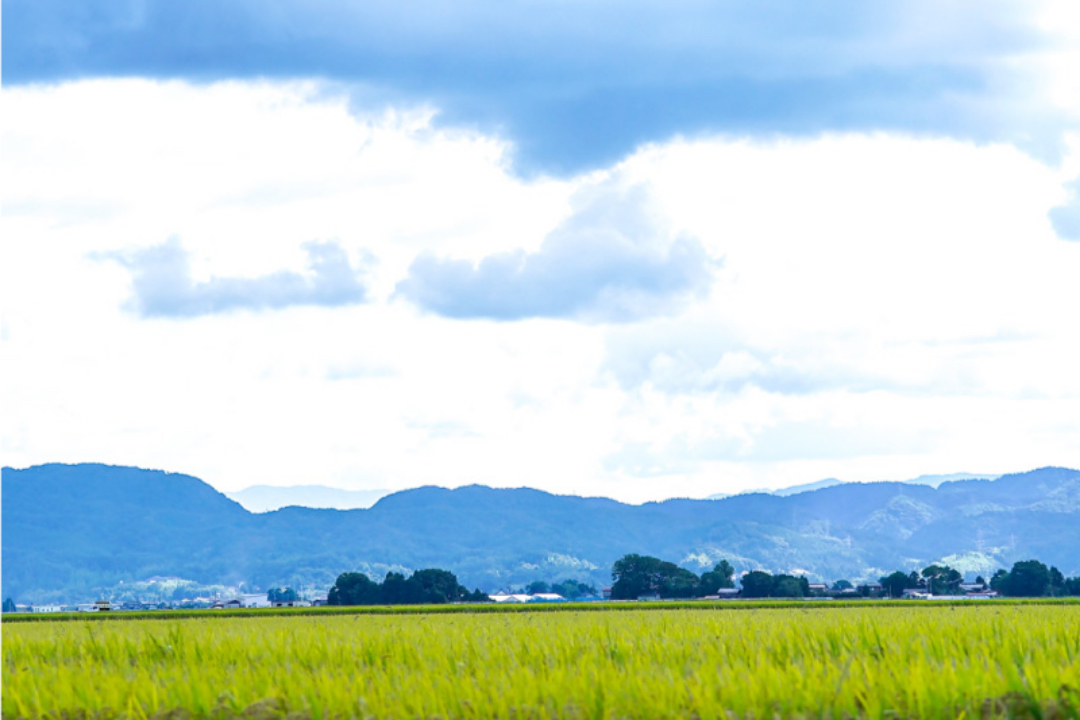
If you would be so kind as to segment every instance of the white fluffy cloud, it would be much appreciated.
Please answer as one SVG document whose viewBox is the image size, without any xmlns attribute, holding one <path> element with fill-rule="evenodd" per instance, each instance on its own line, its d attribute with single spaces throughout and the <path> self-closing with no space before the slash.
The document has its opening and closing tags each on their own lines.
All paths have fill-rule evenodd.
<svg viewBox="0 0 1080 720">
<path fill-rule="evenodd" d="M 229 83 L 204 86 L 126 80 L 3 90 L 3 262 L 0 266 L 1 448 L 6 464 L 98 460 L 191 472 L 229 490 L 258 482 L 401 488 L 426 483 L 520 485 L 638 500 L 804 482 L 830 476 L 865 480 L 950 471 L 1000 472 L 1050 464 L 1078 465 L 1080 332 L 1074 318 L 1080 244 L 1058 238 L 1047 213 L 1066 202 L 1079 155 L 1051 167 L 1012 147 L 881 135 L 843 135 L 765 142 L 707 137 L 652 146 L 603 171 L 564 180 L 523 180 L 507 170 L 508 146 L 476 132 L 433 129 L 430 111 L 361 115 L 331 88 L 301 84 Z M 653 232 L 609 235 L 642 278 L 690 238 L 700 261 L 678 295 L 639 293 L 628 318 L 574 310 L 596 308 L 608 275 L 576 271 L 573 264 L 596 249 L 595 236 L 579 234 L 583 198 L 639 189 Z M 425 256 L 483 275 L 485 257 L 543 258 L 541 273 L 498 278 L 505 293 L 519 287 L 569 312 L 518 312 L 522 320 L 455 319 L 421 311 L 399 287 Z M 185 252 L 181 300 L 247 292 L 265 299 L 225 313 L 131 313 L 132 297 L 160 297 L 162 279 L 100 257 L 136 258 L 171 239 Z M 319 274 L 309 267 L 311 247 L 334 248 L 333 268 L 349 268 L 348 302 L 318 302 Z M 287 293 L 267 278 L 289 279 Z"/>
</svg>

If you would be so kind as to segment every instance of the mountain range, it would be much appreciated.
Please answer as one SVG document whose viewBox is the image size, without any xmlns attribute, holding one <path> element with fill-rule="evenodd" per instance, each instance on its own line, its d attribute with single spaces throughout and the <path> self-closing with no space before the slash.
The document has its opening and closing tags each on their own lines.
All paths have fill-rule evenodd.
<svg viewBox="0 0 1080 720">
<path fill-rule="evenodd" d="M 740 572 L 755 569 L 803 573 L 820 580 L 873 578 L 896 569 L 914 569 L 941 560 L 967 572 L 986 572 L 1032 556 L 1057 566 L 1068 575 L 1080 574 L 1080 470 L 1047 468 L 985 480 L 958 480 L 932 485 L 901 483 L 846 483 L 785 496 L 757 493 L 712 500 L 676 499 L 634 506 L 603 498 L 559 496 L 528 488 L 498 489 L 475 485 L 453 489 L 423 487 L 384 496 L 369 509 L 344 510 L 291 507 L 255 514 L 195 477 L 159 471 L 91 464 L 51 465 L 2 470 L 2 594 L 24 601 L 83 600 L 97 589 L 159 576 L 176 576 L 207 584 L 328 587 L 341 571 L 360 570 L 380 579 L 387 571 L 439 567 L 454 571 L 464 585 L 490 591 L 535 580 L 579 579 L 602 585 L 609 581 L 612 561 L 629 552 L 655 555 L 700 572 L 726 557 Z"/>
<path fill-rule="evenodd" d="M 898 481 L 907 484 L 927 485 L 935 488 L 946 482 L 965 480 L 996 480 L 1000 475 L 961 473 L 944 474 L 924 475 L 911 479 Z M 823 480 L 764 491 L 758 491 L 779 496 L 787 496 L 848 483 L 851 482 L 833 478 L 828 478 Z M 708 499 L 720 499 L 731 497 L 731 494 L 721 493 L 708 496 Z"/>
<path fill-rule="evenodd" d="M 381 498 L 394 492 L 386 489 L 351 490 L 320 485 L 303 485 L 283 486 L 255 485 L 241 490 L 223 493 L 228 497 L 238 502 L 250 512 L 268 512 L 290 506 L 313 508 L 329 508 L 343 510 L 369 508 Z M 996 479 L 997 475 L 980 475 L 965 473 L 956 473 L 947 475 L 925 475 L 901 482 L 936 486 L 949 481 L 975 479 Z M 841 484 L 846 481 L 833 478 L 776 489 L 764 492 L 780 496 L 791 495 Z M 731 496 L 723 493 L 710 495 L 708 499 L 720 499 Z"/>
</svg>

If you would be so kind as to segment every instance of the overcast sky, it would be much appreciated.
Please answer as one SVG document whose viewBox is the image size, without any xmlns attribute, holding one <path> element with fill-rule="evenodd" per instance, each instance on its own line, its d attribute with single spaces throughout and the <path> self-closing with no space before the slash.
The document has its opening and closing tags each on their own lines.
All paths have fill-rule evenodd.
<svg viewBox="0 0 1080 720">
<path fill-rule="evenodd" d="M 964 471 L 998 473 L 1080 462 L 1080 15 L 1073 2 L 614 2 L 591 0 L 412 2 L 156 0 L 6 0 L 2 20 L 2 257 L 0 261 L 0 460 L 6 465 L 94 461 L 189 472 L 222 489 L 315 483 L 355 489 L 484 483 L 640 501 L 791 485 L 826 478 L 875 480 Z"/>
</svg>

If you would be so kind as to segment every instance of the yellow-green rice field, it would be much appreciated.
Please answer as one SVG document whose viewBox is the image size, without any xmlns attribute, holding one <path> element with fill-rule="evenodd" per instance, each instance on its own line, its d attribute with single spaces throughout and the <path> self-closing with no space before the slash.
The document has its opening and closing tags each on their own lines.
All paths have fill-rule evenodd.
<svg viewBox="0 0 1080 720">
<path fill-rule="evenodd" d="M 720 609 L 661 609 L 596 612 L 212 617 L 160 620 L 3 623 L 2 717 L 6 718 L 171 717 L 304 717 L 577 718 L 886 717 L 890 718 L 1013 717 L 1080 718 L 1080 606 L 983 603 L 966 606 L 912 605 L 903 607 Z"/>
</svg>

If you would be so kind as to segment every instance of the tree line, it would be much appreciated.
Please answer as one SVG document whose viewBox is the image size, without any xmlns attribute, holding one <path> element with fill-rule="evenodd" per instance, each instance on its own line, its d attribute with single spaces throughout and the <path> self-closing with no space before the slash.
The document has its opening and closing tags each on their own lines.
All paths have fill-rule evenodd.
<svg viewBox="0 0 1080 720">
<path fill-rule="evenodd" d="M 987 582 L 982 576 L 976 578 L 975 583 L 1007 597 L 1080 596 L 1080 576 L 1067 578 L 1057 568 L 1033 559 L 1014 563 L 1011 570 L 998 569 Z M 964 579 L 959 571 L 946 565 L 933 564 L 920 571 L 907 572 L 897 571 L 880 579 L 885 593 L 891 597 L 901 597 L 906 590 L 921 590 L 933 595 L 961 595 L 960 586 Z"/>
<path fill-rule="evenodd" d="M 331 605 L 441 604 L 455 602 L 486 602 L 490 597 L 479 589 L 470 591 L 459 583 L 455 574 L 441 569 L 429 568 L 416 571 L 407 578 L 401 573 L 389 572 L 381 584 L 358 572 L 341 573 L 329 591 L 327 602 Z M 722 560 L 700 576 L 674 563 L 649 556 L 628 554 L 616 561 L 612 569 L 611 599 L 621 600 L 653 597 L 677 599 L 701 598 L 718 594 L 722 589 L 735 589 L 735 569 L 729 561 Z M 998 569 L 987 582 L 982 576 L 976 577 L 975 584 L 1009 597 L 1080 596 L 1080 576 L 1066 578 L 1059 569 L 1036 560 L 1015 562 L 1011 570 Z M 896 571 L 880 578 L 881 594 L 898 599 L 908 590 L 917 590 L 933 595 L 961 595 L 962 573 L 948 565 L 932 564 L 920 571 Z M 741 576 L 739 594 L 742 598 L 798 598 L 812 595 L 807 577 L 754 570 Z M 573 579 L 550 585 L 543 581 L 531 582 L 524 590 L 530 594 L 553 592 L 568 599 L 595 596 L 598 590 L 593 586 Z M 293 588 L 273 588 L 267 593 L 270 601 L 296 601 L 300 596 Z M 837 580 L 826 594 L 849 594 L 854 588 L 848 580 Z M 16 607 L 12 598 L 3 601 L 3 612 L 14 612 Z M 871 594 L 868 585 L 858 587 L 859 595 Z"/>
<path fill-rule="evenodd" d="M 340 575 L 329 592 L 327 600 L 328 605 L 387 605 L 410 604 L 443 604 L 453 602 L 475 602 L 488 600 L 487 594 L 477 589 L 471 592 L 459 583 L 453 572 L 435 568 L 416 570 L 407 579 L 402 573 L 390 572 L 381 583 L 375 582 L 363 573 L 347 572 Z"/>
<path fill-rule="evenodd" d="M 700 576 L 671 562 L 648 556 L 629 553 L 614 563 L 612 573 L 613 584 L 611 590 L 611 599 L 635 599 L 640 597 L 655 596 L 663 598 L 693 598 L 715 594 L 722 588 L 734 588 L 734 567 L 724 559 L 711 570 Z"/>
<path fill-rule="evenodd" d="M 668 599 L 698 598 L 717 595 L 722 589 L 735 589 L 735 569 L 728 560 L 721 560 L 712 569 L 699 576 L 687 569 L 655 557 L 630 554 L 615 562 L 612 572 L 611 599 L 634 599 L 653 596 Z M 756 569 L 742 576 L 740 596 L 748 598 L 797 598 L 810 596 L 809 581 L 804 577 L 783 574 L 775 575 Z"/>
<path fill-rule="evenodd" d="M 613 564 L 611 599 L 635 599 L 643 597 L 656 597 L 668 599 L 704 597 L 717 594 L 721 588 L 735 588 L 734 567 L 726 560 L 721 560 L 713 569 L 700 576 L 674 563 L 649 556 L 627 554 Z M 1049 567 L 1037 560 L 1015 562 L 1011 570 L 999 569 L 988 582 L 981 577 L 975 579 L 976 584 L 1007 597 L 1080 596 L 1080 577 L 1067 578 L 1054 566 Z M 933 564 L 920 571 L 898 571 L 880 578 L 881 594 L 899 599 L 906 590 L 918 590 L 934 595 L 960 595 L 964 575 L 947 565 Z M 754 570 L 741 576 L 739 596 L 745 598 L 798 598 L 812 595 L 807 577 Z M 825 594 L 875 594 L 869 585 L 863 585 L 856 589 L 848 580 L 837 580 Z"/>
</svg>

